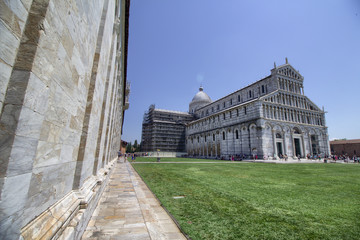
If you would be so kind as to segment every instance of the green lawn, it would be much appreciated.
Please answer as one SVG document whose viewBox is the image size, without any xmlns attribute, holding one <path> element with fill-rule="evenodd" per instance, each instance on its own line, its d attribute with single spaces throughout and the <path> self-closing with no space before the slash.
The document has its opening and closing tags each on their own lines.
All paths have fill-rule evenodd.
<svg viewBox="0 0 360 240">
<path fill-rule="evenodd" d="M 207 164 L 132 164 L 163 204 L 179 222 L 182 228 L 193 240 L 198 239 L 360 239 L 360 165 L 346 164 L 269 164 L 257 163 L 221 164 L 217 163 Z M 174 199 L 173 196 L 186 196 L 181 199 Z"/>
<path fill-rule="evenodd" d="M 160 162 L 227 162 L 223 160 L 204 159 L 200 159 L 184 158 L 177 158 L 165 157 L 161 157 L 160 160 Z M 136 157 L 135 163 L 136 162 L 156 162 L 158 158 L 154 157 Z M 128 159 L 131 163 L 131 157 L 128 157 Z"/>
</svg>

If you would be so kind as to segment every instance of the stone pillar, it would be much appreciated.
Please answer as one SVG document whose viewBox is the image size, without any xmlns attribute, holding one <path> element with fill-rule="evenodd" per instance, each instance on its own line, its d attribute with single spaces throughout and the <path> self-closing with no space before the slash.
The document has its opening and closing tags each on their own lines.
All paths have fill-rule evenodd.
<svg viewBox="0 0 360 240">
<path fill-rule="evenodd" d="M 277 159 L 278 155 L 276 144 L 276 132 L 273 128 L 272 130 L 273 145 L 274 149 L 272 158 L 273 157 L 275 157 L 275 154 Z"/>
<path fill-rule="evenodd" d="M 295 143 L 293 134 L 293 130 L 291 130 L 291 136 L 290 134 L 291 138 L 292 150 L 293 153 L 291 154 L 294 156 L 296 154 L 295 147 Z"/>
<path fill-rule="evenodd" d="M 286 144 L 285 137 L 285 131 L 282 131 L 281 133 L 283 137 L 282 139 L 283 141 L 282 140 L 284 151 L 284 155 L 287 154 Z"/>
<path fill-rule="evenodd" d="M 300 157 L 302 157 L 306 156 L 306 150 L 304 138 L 304 133 L 301 134 L 302 152 L 303 156 Z"/>
<path fill-rule="evenodd" d="M 310 156 L 311 155 L 313 155 L 312 146 L 311 134 L 309 131 L 308 135 L 309 149 Z"/>
</svg>

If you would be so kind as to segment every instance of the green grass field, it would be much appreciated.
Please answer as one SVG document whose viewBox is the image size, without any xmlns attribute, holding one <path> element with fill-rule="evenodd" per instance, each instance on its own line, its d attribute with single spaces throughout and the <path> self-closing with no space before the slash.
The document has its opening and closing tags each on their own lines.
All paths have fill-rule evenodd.
<svg viewBox="0 0 360 240">
<path fill-rule="evenodd" d="M 224 162 L 224 160 L 202 159 L 198 159 L 184 158 L 175 158 L 165 157 L 161 157 L 160 160 L 160 162 Z M 135 162 L 156 162 L 158 158 L 154 157 L 137 157 L 135 160 Z M 131 163 L 131 157 L 128 157 L 128 159 Z"/>
<path fill-rule="evenodd" d="M 218 163 L 204 164 L 189 163 L 175 164 L 132 164 L 162 203 L 178 221 L 183 229 L 192 240 L 201 239 L 360 239 L 360 165 L 348 164 L 279 164 L 245 163 L 224 164 Z M 175 200 L 173 196 L 186 196 Z"/>
</svg>

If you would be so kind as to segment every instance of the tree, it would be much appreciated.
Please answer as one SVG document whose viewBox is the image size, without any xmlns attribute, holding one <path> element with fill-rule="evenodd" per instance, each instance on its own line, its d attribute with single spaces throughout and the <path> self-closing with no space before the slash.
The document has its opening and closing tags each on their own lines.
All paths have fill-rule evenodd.
<svg viewBox="0 0 360 240">
<path fill-rule="evenodd" d="M 126 152 L 128 153 L 132 153 L 133 151 L 132 150 L 132 146 L 131 142 L 128 142 L 127 146 L 126 147 Z"/>
<path fill-rule="evenodd" d="M 133 148 L 135 152 L 138 146 L 137 140 L 135 140 L 134 143 Z"/>
<path fill-rule="evenodd" d="M 135 152 L 140 152 L 140 144 L 138 144 L 137 140 L 134 141 L 133 150 Z"/>
</svg>

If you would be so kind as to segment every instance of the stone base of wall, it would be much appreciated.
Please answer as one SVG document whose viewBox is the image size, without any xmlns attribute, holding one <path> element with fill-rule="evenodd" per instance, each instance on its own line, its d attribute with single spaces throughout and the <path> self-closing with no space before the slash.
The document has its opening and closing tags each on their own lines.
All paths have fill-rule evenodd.
<svg viewBox="0 0 360 240">
<path fill-rule="evenodd" d="M 110 174 L 117 159 L 114 159 L 104 168 L 100 170 L 97 176 L 93 176 L 86 181 L 81 189 L 72 191 L 25 226 L 22 230 L 20 239 L 80 239 L 87 226 L 90 219 L 107 184 L 108 183 Z"/>
</svg>

